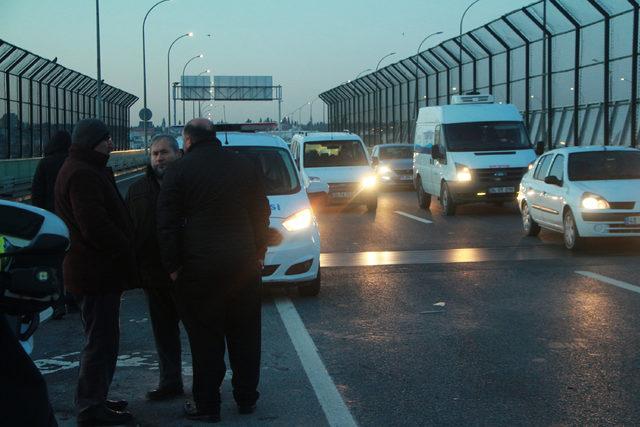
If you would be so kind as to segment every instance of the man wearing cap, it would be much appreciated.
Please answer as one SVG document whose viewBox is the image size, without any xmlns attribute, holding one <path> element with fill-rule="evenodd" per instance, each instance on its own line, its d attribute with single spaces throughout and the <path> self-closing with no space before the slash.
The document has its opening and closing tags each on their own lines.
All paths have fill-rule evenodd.
<svg viewBox="0 0 640 427">
<path fill-rule="evenodd" d="M 164 265 L 174 281 L 179 312 L 189 338 L 193 362 L 193 394 L 195 405 L 188 402 L 184 407 L 187 419 L 209 422 L 220 421 L 220 388 L 226 372 L 224 357 L 226 341 L 232 372 L 233 395 L 241 414 L 253 413 L 259 394 L 257 390 L 260 370 L 261 334 L 261 302 L 260 298 L 261 264 L 266 251 L 270 209 L 258 168 L 250 160 L 222 147 L 212 123 L 205 119 L 194 119 L 186 125 L 183 132 L 185 155 L 183 159 L 171 165 L 165 173 L 158 199 L 158 222 L 159 242 Z"/>
<path fill-rule="evenodd" d="M 86 343 L 80 355 L 80 369 L 75 401 L 78 412 L 78 425 L 112 425 L 126 423 L 132 419 L 131 413 L 125 411 L 128 402 L 108 400 L 107 396 L 115 370 L 119 347 L 119 310 L 122 291 L 137 286 L 138 279 L 132 239 L 132 225 L 126 206 L 118 191 L 112 171 L 106 166 L 113 145 L 108 128 L 102 121 L 95 119 L 83 119 L 75 125 L 68 157 L 60 170 L 55 187 L 55 202 L 56 212 L 69 227 L 71 243 L 63 265 L 65 288 L 77 298 L 80 308 Z"/>
</svg>

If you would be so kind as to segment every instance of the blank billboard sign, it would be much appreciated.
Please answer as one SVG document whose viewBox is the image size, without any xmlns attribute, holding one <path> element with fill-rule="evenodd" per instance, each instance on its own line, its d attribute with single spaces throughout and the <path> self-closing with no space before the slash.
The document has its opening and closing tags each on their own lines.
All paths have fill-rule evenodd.
<svg viewBox="0 0 640 427">
<path fill-rule="evenodd" d="M 181 100 L 207 100 L 211 99 L 211 83 L 210 76 L 206 75 L 207 76 L 182 76 L 181 81 Z"/>
<path fill-rule="evenodd" d="M 222 101 L 269 101 L 274 100 L 273 81 L 272 76 L 214 76 L 214 99 Z"/>
</svg>

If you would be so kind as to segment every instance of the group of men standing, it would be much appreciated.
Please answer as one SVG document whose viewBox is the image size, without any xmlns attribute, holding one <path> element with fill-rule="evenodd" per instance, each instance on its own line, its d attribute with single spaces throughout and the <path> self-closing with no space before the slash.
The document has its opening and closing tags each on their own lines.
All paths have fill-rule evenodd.
<svg viewBox="0 0 640 427">
<path fill-rule="evenodd" d="M 122 294 L 125 290 L 141 287 L 145 289 L 160 366 L 160 380 L 157 388 L 147 393 L 148 400 L 170 399 L 183 394 L 179 321 L 183 323 L 190 342 L 193 365 L 193 402 L 185 402 L 185 414 L 188 419 L 212 422 L 220 421 L 220 388 L 226 372 L 224 357 L 227 346 L 231 363 L 233 394 L 240 413 L 253 413 L 259 394 L 257 390 L 260 370 L 261 329 L 261 270 L 266 249 L 270 210 L 260 173 L 251 161 L 223 148 L 210 121 L 203 119 L 192 120 L 183 128 L 184 158 L 175 138 L 167 134 L 152 138 L 150 163 L 144 175 L 130 187 L 126 200 L 121 197 L 112 172 L 106 165 L 113 146 L 107 125 L 96 119 L 85 119 L 75 125 L 68 157 L 62 166 L 55 182 L 55 210 L 70 229 L 71 245 L 63 264 L 65 287 L 78 301 L 85 335 L 85 345 L 82 351 L 76 399 L 79 425 L 115 425 L 129 422 L 133 416 L 126 410 L 127 402 L 109 400 L 107 396 L 115 370 L 119 347 L 119 313 Z"/>
</svg>

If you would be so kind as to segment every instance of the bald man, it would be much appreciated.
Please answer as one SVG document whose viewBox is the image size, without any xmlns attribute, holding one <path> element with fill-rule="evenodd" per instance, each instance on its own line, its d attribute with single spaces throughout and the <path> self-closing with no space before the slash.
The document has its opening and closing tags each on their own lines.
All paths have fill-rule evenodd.
<svg viewBox="0 0 640 427">
<path fill-rule="evenodd" d="M 194 403 L 185 403 L 185 414 L 188 419 L 211 422 L 220 421 L 220 388 L 226 372 L 224 357 L 226 340 L 233 374 L 232 382 L 234 398 L 242 415 L 254 412 L 259 394 L 257 390 L 260 370 L 261 336 L 261 266 L 265 255 L 270 209 L 259 171 L 251 161 L 229 150 L 225 150 L 216 136 L 213 124 L 205 119 L 194 119 L 185 126 L 183 133 L 185 155 L 182 160 L 171 165 L 165 173 L 158 201 L 158 232 L 163 261 L 174 282 L 179 313 L 189 337 L 193 362 L 193 391 Z"/>
</svg>

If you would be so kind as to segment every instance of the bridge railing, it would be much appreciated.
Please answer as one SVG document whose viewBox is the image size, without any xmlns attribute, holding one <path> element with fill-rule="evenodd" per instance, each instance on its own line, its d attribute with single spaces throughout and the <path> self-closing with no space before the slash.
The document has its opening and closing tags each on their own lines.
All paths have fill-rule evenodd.
<svg viewBox="0 0 640 427">
<path fill-rule="evenodd" d="M 412 142 L 418 107 L 447 104 L 452 95 L 474 91 L 494 94 L 498 102 L 513 103 L 521 110 L 533 140 L 546 139 L 549 145 L 613 144 L 638 146 L 638 56 L 639 0 L 541 0 L 511 12 L 489 23 L 369 74 L 324 92 L 320 96 L 328 106 L 330 130 L 348 129 L 361 135 L 369 145 L 385 142 Z"/>
</svg>

